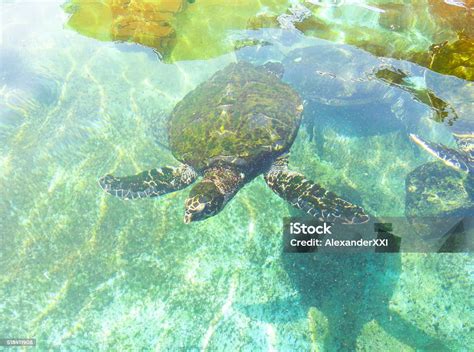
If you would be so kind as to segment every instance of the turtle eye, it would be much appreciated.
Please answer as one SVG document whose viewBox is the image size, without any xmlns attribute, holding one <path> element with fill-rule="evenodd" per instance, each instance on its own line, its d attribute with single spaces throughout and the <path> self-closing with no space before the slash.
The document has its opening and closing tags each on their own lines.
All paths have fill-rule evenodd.
<svg viewBox="0 0 474 352">
<path fill-rule="evenodd" d="M 200 212 L 204 210 L 205 208 L 205 203 L 201 202 L 194 208 L 194 212 Z"/>
</svg>

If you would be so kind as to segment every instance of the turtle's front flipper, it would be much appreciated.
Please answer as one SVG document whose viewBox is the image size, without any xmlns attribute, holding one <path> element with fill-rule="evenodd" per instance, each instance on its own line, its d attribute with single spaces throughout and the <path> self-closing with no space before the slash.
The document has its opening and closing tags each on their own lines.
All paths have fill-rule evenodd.
<svg viewBox="0 0 474 352">
<path fill-rule="evenodd" d="M 99 185 L 107 192 L 115 196 L 126 199 L 132 199 L 148 197 L 154 197 L 179 190 L 184 188 L 193 182 L 197 177 L 196 173 L 189 165 L 183 165 L 179 167 L 171 167 L 167 166 L 162 168 L 148 170 L 133 176 L 117 177 L 111 175 L 107 175 L 99 179 Z"/>
<path fill-rule="evenodd" d="M 335 193 L 327 191 L 322 187 L 307 179 L 301 174 L 287 169 L 287 161 L 284 157 L 276 160 L 272 167 L 265 175 L 265 180 L 269 187 L 277 194 L 295 207 L 302 210 L 312 216 L 317 217 L 323 221 L 338 222 L 346 224 L 354 224 L 367 222 L 369 219 L 362 208 L 338 197 Z"/>
<path fill-rule="evenodd" d="M 462 145 L 463 141 L 457 140 L 460 150 L 450 148 L 438 143 L 427 141 L 414 134 L 410 134 L 410 138 L 423 149 L 441 161 L 448 166 L 459 171 L 470 173 L 474 173 L 474 159 L 472 155 L 472 142 L 468 145 Z"/>
</svg>

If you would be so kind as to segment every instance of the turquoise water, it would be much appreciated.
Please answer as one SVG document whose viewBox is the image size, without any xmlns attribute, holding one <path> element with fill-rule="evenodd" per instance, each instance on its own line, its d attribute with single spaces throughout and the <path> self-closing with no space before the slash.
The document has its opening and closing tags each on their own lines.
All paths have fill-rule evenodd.
<svg viewBox="0 0 474 352">
<path fill-rule="evenodd" d="M 321 54 L 317 67 L 324 74 L 316 97 L 306 88 L 300 91 L 306 101 L 304 123 L 291 150 L 291 166 L 331 190 L 364 207 L 368 213 L 379 218 L 404 217 L 406 174 L 434 158 L 416 148 L 407 136 L 412 132 L 453 147 L 452 126 L 434 121 L 432 108 L 418 101 L 408 92 L 369 78 L 375 67 L 402 67 L 418 85 L 425 86 L 454 108 L 460 120 L 472 121 L 474 90 L 471 82 L 439 74 L 406 61 L 378 58 L 360 49 L 276 29 L 238 33 L 264 39 L 270 45 L 246 48 L 211 59 L 163 63 L 151 49 L 131 44 L 100 42 L 63 28 L 68 18 L 56 1 L 40 3 L 22 2 L 2 3 L 0 113 L 0 209 L 1 215 L 0 338 L 36 338 L 39 351 L 149 351 L 229 351 L 392 351 L 437 350 L 468 351 L 474 347 L 472 306 L 473 274 L 472 254 L 455 254 L 323 255 L 283 254 L 281 234 L 283 217 L 299 215 L 267 187 L 261 176 L 244 187 L 220 214 L 202 222 L 184 225 L 182 219 L 187 190 L 152 199 L 129 202 L 108 196 L 97 186 L 97 178 L 107 173 L 128 175 L 162 165 L 178 165 L 167 147 L 166 122 L 171 109 L 194 87 L 231 62 L 247 60 L 257 64 L 272 59 L 289 64 L 283 80 L 298 82 L 298 49 L 316 46 Z"/>
</svg>

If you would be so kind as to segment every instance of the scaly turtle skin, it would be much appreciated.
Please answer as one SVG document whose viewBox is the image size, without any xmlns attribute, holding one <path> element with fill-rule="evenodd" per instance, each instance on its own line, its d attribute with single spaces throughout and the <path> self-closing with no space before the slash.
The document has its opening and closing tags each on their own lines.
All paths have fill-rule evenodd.
<svg viewBox="0 0 474 352">
<path fill-rule="evenodd" d="M 236 63 L 228 66 L 190 92 L 176 106 L 171 115 L 168 127 L 170 147 L 174 157 L 183 164 L 179 167 L 165 167 L 143 172 L 135 176 L 118 177 L 107 175 L 99 180 L 100 186 L 108 193 L 126 199 L 158 196 L 185 188 L 202 175 L 201 180 L 192 188 L 185 204 L 184 222 L 202 220 L 219 213 L 241 187 L 260 174 L 264 174 L 265 181 L 273 191 L 296 207 L 322 220 L 346 223 L 365 223 L 369 218 L 361 208 L 346 201 L 288 168 L 288 153 L 299 128 L 303 108 L 298 94 L 288 85 L 281 81 L 282 65 L 271 62 L 259 68 L 246 63 Z"/>
<path fill-rule="evenodd" d="M 453 136 L 455 139 L 459 149 L 450 148 L 442 144 L 426 140 L 415 134 L 410 134 L 411 141 L 413 141 L 423 149 L 448 166 L 456 170 L 467 173 L 474 177 L 474 131 L 468 132 L 453 132 Z"/>
</svg>

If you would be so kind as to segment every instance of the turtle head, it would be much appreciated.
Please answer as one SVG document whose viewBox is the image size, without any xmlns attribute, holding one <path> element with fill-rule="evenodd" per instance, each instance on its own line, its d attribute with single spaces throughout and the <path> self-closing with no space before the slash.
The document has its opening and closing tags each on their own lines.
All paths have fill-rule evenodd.
<svg viewBox="0 0 474 352">
<path fill-rule="evenodd" d="M 225 197 L 213 182 L 203 180 L 203 181 L 194 186 L 185 202 L 185 209 L 184 222 L 189 223 L 193 221 L 198 221 L 206 219 L 220 212 L 225 207 Z"/>
</svg>

